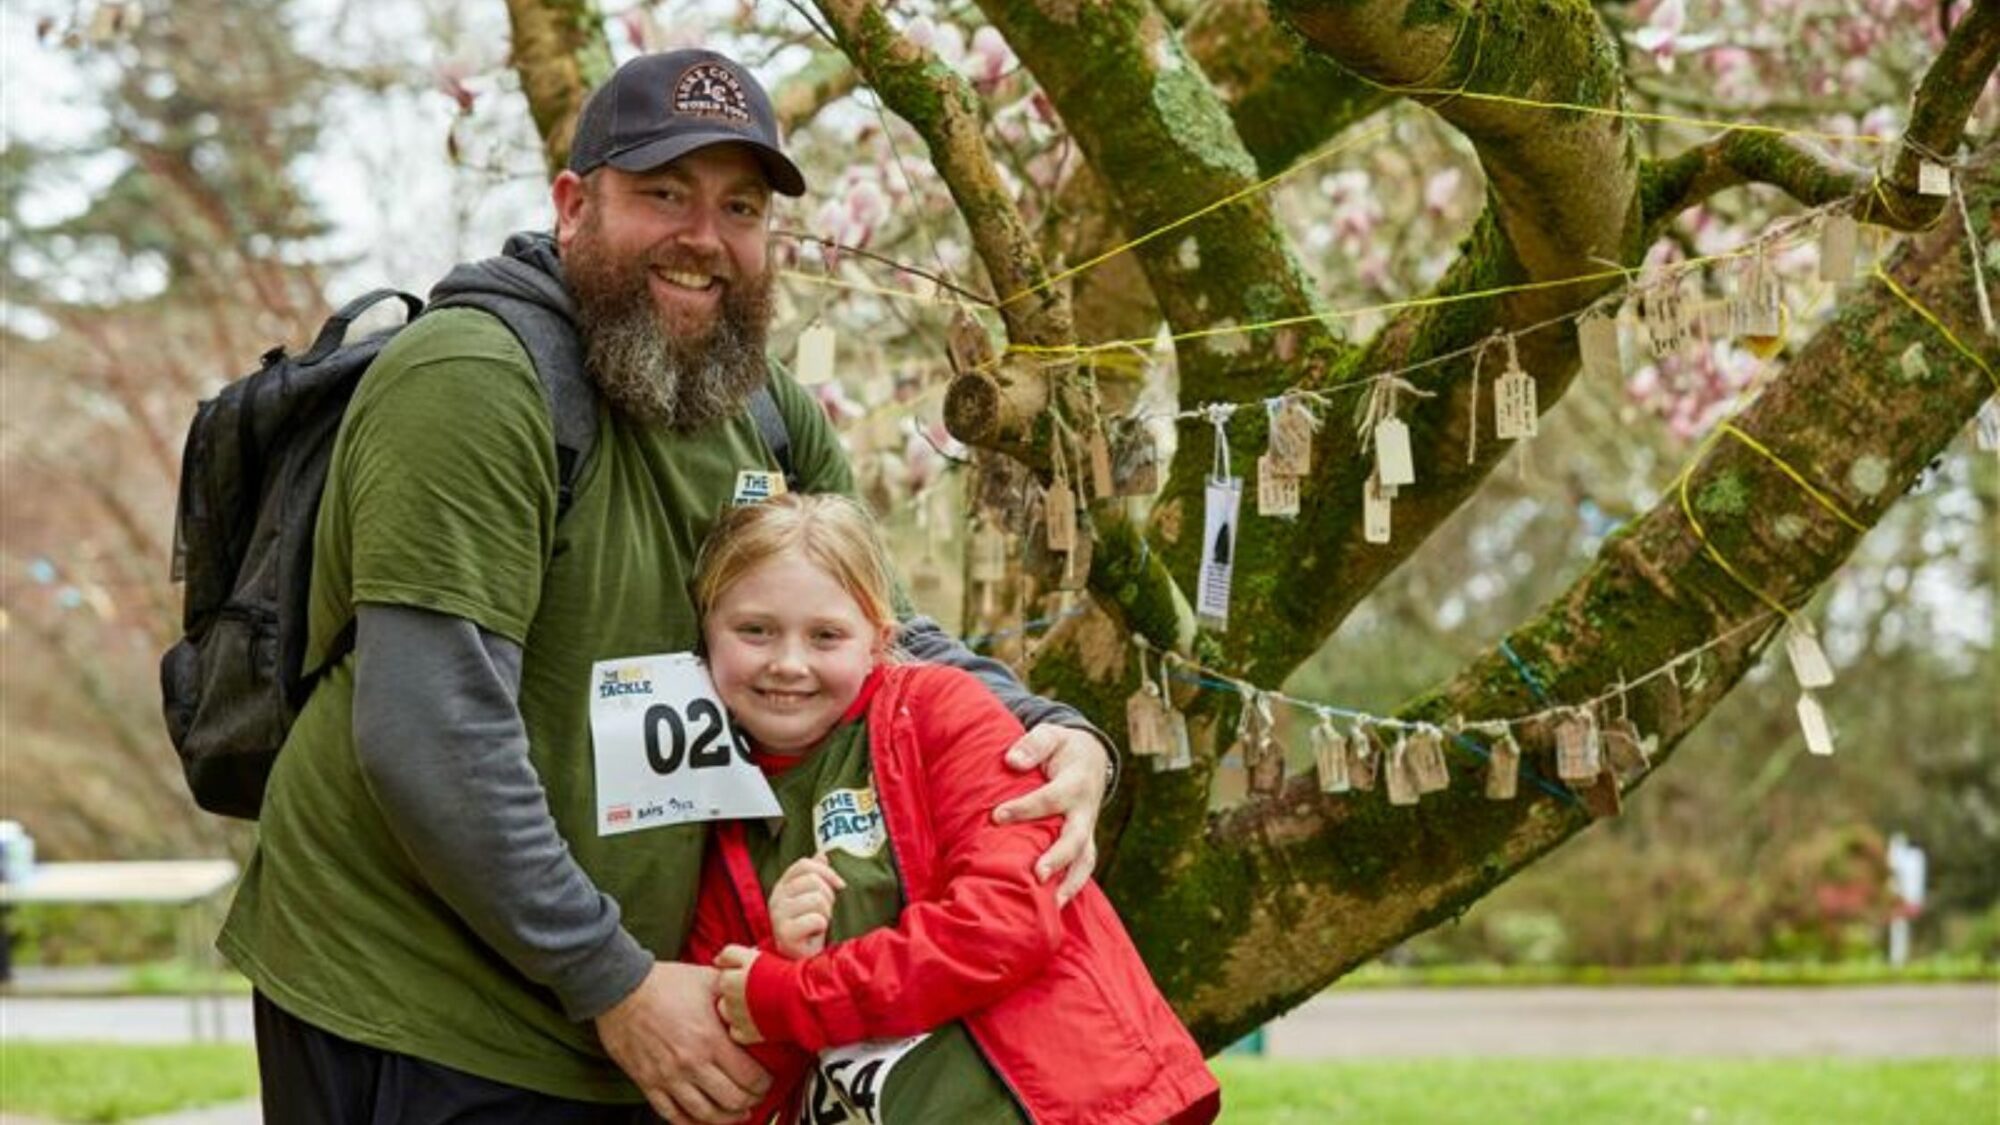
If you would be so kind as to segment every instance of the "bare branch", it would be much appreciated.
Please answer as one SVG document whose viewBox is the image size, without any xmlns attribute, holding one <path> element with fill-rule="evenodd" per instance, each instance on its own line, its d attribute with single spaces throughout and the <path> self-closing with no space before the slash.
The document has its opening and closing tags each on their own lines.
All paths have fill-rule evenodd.
<svg viewBox="0 0 2000 1125">
<path fill-rule="evenodd" d="M 784 135 L 790 136 L 806 126 L 827 106 L 852 92 L 860 79 L 845 56 L 836 51 L 822 50 L 816 52 L 805 66 L 781 82 L 772 92 L 773 108 Z"/>
<path fill-rule="evenodd" d="M 1775 186 L 1803 204 L 1817 206 L 1857 196 L 1857 219 L 1894 230 L 1915 231 L 1935 223 L 1946 203 L 1940 197 L 1920 195 L 1916 190 L 1920 164 L 1926 159 L 1949 161 L 1958 149 L 1970 113 L 2000 59 L 2000 5 L 1979 3 L 1957 24 L 1914 95 L 1909 126 L 1890 173 L 1875 183 L 1869 171 L 1774 131 L 1758 129 L 1733 130 L 1667 160 L 1649 162 L 1640 170 L 1644 184 L 1646 241 L 1653 241 L 1677 215 L 1722 191 L 1753 182 Z"/>
<path fill-rule="evenodd" d="M 543 146 L 547 170 L 551 178 L 565 166 L 575 119 L 591 89 L 609 77 L 613 70 L 610 46 L 604 36 L 598 7 L 590 0 L 507 0 L 511 31 L 511 63 L 518 76 Z"/>
</svg>

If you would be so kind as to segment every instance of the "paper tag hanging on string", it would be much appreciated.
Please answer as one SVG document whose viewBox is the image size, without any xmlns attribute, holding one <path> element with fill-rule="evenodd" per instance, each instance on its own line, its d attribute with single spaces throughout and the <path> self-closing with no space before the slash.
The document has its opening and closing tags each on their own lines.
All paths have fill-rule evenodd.
<svg viewBox="0 0 2000 1125">
<path fill-rule="evenodd" d="M 1349 779 L 1352 789 L 1359 792 L 1372 791 L 1375 787 L 1379 771 L 1380 755 L 1372 737 L 1365 727 L 1357 725 L 1350 733 L 1347 739 Z"/>
<path fill-rule="evenodd" d="M 1274 797 L 1281 792 L 1284 778 L 1284 760 L 1283 749 L 1276 736 L 1275 722 L 1268 695 L 1260 691 L 1252 691 L 1245 702 L 1243 729 L 1244 763 L 1249 775 L 1248 788 L 1251 794 L 1263 797 Z"/>
<path fill-rule="evenodd" d="M 1192 766 L 1191 740 L 1185 716 L 1174 707 L 1171 694 L 1170 656 L 1162 652 L 1158 666 L 1158 679 L 1159 719 L 1163 733 L 1164 753 L 1153 758 L 1153 767 L 1156 772 L 1169 772 L 1185 770 Z"/>
<path fill-rule="evenodd" d="M 1391 501 L 1383 492 L 1375 475 L 1371 473 L 1364 484 L 1364 540 L 1372 544 L 1388 544 L 1391 539 Z"/>
<path fill-rule="evenodd" d="M 1222 480 L 1208 480 L 1205 491 L 1206 504 L 1198 592 L 1197 613 L 1204 623 L 1219 630 L 1227 627 L 1241 489 L 1240 477 Z"/>
<path fill-rule="evenodd" d="M 806 386 L 814 386 L 829 382 L 834 379 L 837 346 L 836 333 L 832 327 L 823 323 L 815 323 L 799 334 L 793 373 L 795 381 Z"/>
<path fill-rule="evenodd" d="M 1241 479 L 1232 475 L 1227 429 L 1230 413 L 1229 407 L 1211 407 L 1208 419 L 1214 429 L 1214 460 L 1205 488 L 1204 526 L 1197 596 L 1197 616 L 1203 623 L 1219 630 L 1227 627 L 1236 538 L 1240 515 Z"/>
<path fill-rule="evenodd" d="M 1376 453 L 1376 475 L 1383 486 L 1398 487 L 1414 483 L 1416 479 L 1408 425 L 1392 414 L 1378 421 L 1374 430 Z"/>
<path fill-rule="evenodd" d="M 1759 252 L 1746 275 L 1742 278 L 1735 302 L 1735 335 L 1757 338 L 1778 337 L 1783 331 L 1783 294 L 1781 281 Z"/>
<path fill-rule="evenodd" d="M 1328 793 L 1348 793 L 1352 787 L 1349 771 L 1348 749 L 1346 740 L 1335 727 L 1330 718 L 1322 716 L 1311 730 L 1310 739 L 1321 790 Z"/>
<path fill-rule="evenodd" d="M 1818 275 L 1823 282 L 1839 284 L 1851 281 L 1855 275 L 1855 262 L 1858 246 L 1858 223 L 1851 215 L 1843 213 L 1827 216 L 1822 226 L 1819 247 Z"/>
<path fill-rule="evenodd" d="M 972 541 L 971 579 L 978 583 L 998 583 L 1007 577 L 1008 536 L 989 516 L 981 519 Z"/>
<path fill-rule="evenodd" d="M 1800 688 L 1810 690 L 1832 685 L 1836 677 L 1810 625 L 1802 619 L 1794 619 L 1786 629 L 1785 650 Z"/>
<path fill-rule="evenodd" d="M 1302 399 L 1286 396 L 1266 402 L 1270 423 L 1270 443 L 1267 456 L 1279 472 L 1296 477 L 1310 475 L 1313 433 L 1318 421 Z"/>
<path fill-rule="evenodd" d="M 1416 780 L 1408 759 L 1407 737 L 1399 733 L 1388 755 L 1384 767 L 1384 778 L 1389 804 L 1396 806 L 1408 806 L 1417 804 L 1420 796 Z"/>
<path fill-rule="evenodd" d="M 1599 743 L 1594 722 L 1587 711 L 1573 711 L 1557 724 L 1556 731 L 1558 777 L 1567 782 L 1591 782 L 1601 770 Z"/>
<path fill-rule="evenodd" d="M 1446 790 L 1449 786 L 1449 772 L 1443 749 L 1441 732 L 1426 727 L 1410 736 L 1407 754 L 1412 777 L 1420 795 Z"/>
<path fill-rule="evenodd" d="M 1272 455 L 1267 454 L 1259 457 L 1257 468 L 1258 488 L 1258 515 L 1266 517 L 1295 518 L 1300 512 L 1300 489 L 1301 479 L 1276 467 Z"/>
<path fill-rule="evenodd" d="M 1607 764 L 1585 787 L 1572 786 L 1592 819 L 1603 819 L 1619 815 L 1622 810 L 1622 799 L 1618 781 Z"/>
<path fill-rule="evenodd" d="M 1164 724 L 1166 752 L 1152 760 L 1155 772 L 1174 772 L 1189 769 L 1192 765 L 1191 741 L 1185 717 L 1168 702 L 1164 702 L 1161 716 Z"/>
<path fill-rule="evenodd" d="M 1090 498 L 1094 501 L 1109 499 L 1116 495 L 1110 445 L 1103 426 L 1093 427 L 1088 440 L 1086 454 L 1089 466 Z"/>
<path fill-rule="evenodd" d="M 1700 302 L 1689 307 L 1695 314 L 1690 320 L 1698 327 L 1701 340 L 1711 343 L 1728 339 L 1737 333 L 1737 312 L 1733 301 Z"/>
<path fill-rule="evenodd" d="M 1520 754 L 1520 749 L 1511 732 L 1503 728 L 1495 740 L 1490 743 L 1484 790 L 1484 794 L 1488 799 L 1511 800 L 1517 795 Z"/>
<path fill-rule="evenodd" d="M 1650 760 L 1637 726 L 1628 718 L 1620 718 L 1605 725 L 1602 732 L 1602 742 L 1606 763 L 1621 786 L 1629 786 L 1645 774 L 1650 767 Z"/>
<path fill-rule="evenodd" d="M 1920 162 L 1918 180 L 1918 194 L 1925 196 L 1944 197 L 1951 195 L 1951 174 L 1947 166 L 1928 160 Z"/>
<path fill-rule="evenodd" d="M 1113 494 L 1120 497 L 1151 496 L 1159 487 L 1159 452 L 1150 430 L 1142 419 L 1128 418 L 1115 423 L 1111 437 L 1112 453 Z"/>
<path fill-rule="evenodd" d="M 1622 379 L 1623 370 L 1616 317 L 1599 312 L 1593 312 L 1582 317 L 1578 324 L 1578 343 L 1583 369 L 1589 377 L 1604 380 Z"/>
<path fill-rule="evenodd" d="M 1690 327 L 1687 310 L 1676 283 L 1659 285 L 1641 301 L 1641 317 L 1651 350 L 1656 357 L 1663 358 L 1678 352 L 1686 345 Z"/>
<path fill-rule="evenodd" d="M 1797 711 L 1809 752 L 1818 756 L 1830 756 L 1835 752 L 1831 731 L 1823 709 L 1811 691 L 1804 691 L 1801 695 L 1797 705 Z"/>
<path fill-rule="evenodd" d="M 1495 426 L 1497 436 L 1503 440 L 1517 440 L 1535 437 L 1538 431 L 1537 386 L 1521 366 L 1514 337 L 1506 336 L 1507 366 L 1494 387 Z"/>
<path fill-rule="evenodd" d="M 1163 703 L 1158 686 L 1142 676 L 1142 684 L 1128 699 L 1126 710 L 1129 750 L 1132 755 L 1140 757 L 1155 757 L 1169 753 L 1170 747 Z"/>
</svg>

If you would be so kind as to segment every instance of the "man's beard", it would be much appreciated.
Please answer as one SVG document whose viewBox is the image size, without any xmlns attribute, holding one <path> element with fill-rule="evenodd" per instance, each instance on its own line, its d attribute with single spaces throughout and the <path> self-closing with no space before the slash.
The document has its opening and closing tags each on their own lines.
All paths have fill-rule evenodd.
<svg viewBox="0 0 2000 1125">
<path fill-rule="evenodd" d="M 635 255 L 621 262 L 605 251 L 594 213 L 582 223 L 563 268 L 575 302 L 587 374 L 614 409 L 637 421 L 687 434 L 736 413 L 754 390 L 767 381 L 765 342 L 771 311 L 771 280 L 768 270 L 749 280 L 734 276 L 719 261 L 690 254 Z M 678 336 L 666 330 L 650 289 L 649 274 L 655 266 L 726 277 L 722 299 L 710 329 L 701 336 Z"/>
</svg>

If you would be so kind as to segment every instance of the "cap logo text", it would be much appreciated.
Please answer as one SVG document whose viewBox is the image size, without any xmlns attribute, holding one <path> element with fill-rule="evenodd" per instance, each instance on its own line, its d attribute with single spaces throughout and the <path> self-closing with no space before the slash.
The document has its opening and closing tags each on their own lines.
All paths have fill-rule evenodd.
<svg viewBox="0 0 2000 1125">
<path fill-rule="evenodd" d="M 676 84 L 672 99 L 672 109 L 677 114 L 713 118 L 735 123 L 750 123 L 751 115 L 743 86 L 736 76 L 724 66 L 714 63 L 701 63 L 686 70 Z"/>
</svg>

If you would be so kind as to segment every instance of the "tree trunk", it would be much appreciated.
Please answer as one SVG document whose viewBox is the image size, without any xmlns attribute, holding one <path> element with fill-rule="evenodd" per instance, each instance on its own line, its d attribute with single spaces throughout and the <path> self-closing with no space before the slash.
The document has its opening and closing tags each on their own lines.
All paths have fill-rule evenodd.
<svg viewBox="0 0 2000 1125">
<path fill-rule="evenodd" d="M 1131 0 L 1084 4 L 986 0 L 980 6 L 1039 82 L 1090 165 L 1078 178 L 1090 217 L 1071 226 L 1099 246 L 1153 231 L 1129 253 L 1145 293 L 1079 293 L 1075 313 L 1053 297 L 1002 308 L 1017 348 L 1061 358 L 1102 319 L 1144 324 L 1157 314 L 1176 334 L 1183 408 L 1211 399 L 1247 403 L 1294 388 L 1353 397 L 1380 372 L 1423 366 L 1410 380 L 1436 396 L 1404 406 L 1424 476 L 1396 499 L 1394 542 L 1368 545 L 1359 530 L 1368 456 L 1339 408 L 1328 411 L 1297 521 L 1250 520 L 1239 534 L 1230 629 L 1196 633 L 1187 598 L 1199 568 L 1201 496 L 1214 451 L 1206 427 L 1187 428 L 1151 518 L 1142 525 L 1100 505 L 1090 588 L 1098 609 L 1069 621 L 1037 651 L 1034 683 L 1122 733 L 1134 635 L 1239 679 L 1273 687 L 1315 651 L 1382 579 L 1479 489 L 1511 444 L 1483 435 L 1468 458 L 1468 419 L 1493 417 L 1468 349 L 1498 332 L 1514 335 L 1547 411 L 1579 370 L 1572 316 L 1613 288 L 1606 265 L 1632 267 L 1675 213 L 1733 185 L 1766 181 L 1816 203 L 1860 192 L 1860 173 L 1809 151 L 1737 132 L 1659 163 L 1641 163 L 1625 120 L 1619 48 L 1583 0 L 1287 0 L 1274 6 L 1296 43 L 1245 0 L 1214 0 L 1189 12 Z M 1977 327 L 1963 239 L 1936 225 L 1897 252 L 1887 275 L 1940 320 L 1935 326 L 1880 279 L 1862 283 L 1761 396 L 1693 455 L 1681 490 L 1607 540 L 1590 570 L 1545 610 L 1400 714 L 1430 724 L 1509 718 L 1608 697 L 1652 741 L 1654 769 L 1758 660 L 1788 611 L 1824 581 L 1993 389 L 2000 348 Z M 1103 880 L 1164 989 L 1207 1047 L 1223 1045 L 1392 945 L 1459 911 L 1590 823 L 1582 801 L 1554 779 L 1549 721 L 1520 728 L 1524 776 L 1516 800 L 1481 797 L 1482 734 L 1471 726 L 1451 754 L 1452 787 L 1412 808 L 1387 806 L 1379 792 L 1325 797 L 1308 776 L 1226 811 L 1209 811 L 1210 784 L 1240 708 L 1232 695 L 1184 697 L 1197 751 L 1193 769 L 1158 774 L 1132 764 L 1101 829 Z M 1328 318 L 1259 182 L 1397 95 L 1423 102 L 1472 142 L 1489 182 L 1488 206 L 1428 303 L 1401 311 L 1375 339 L 1354 343 Z M 1046 242 L 1006 213 L 965 85 L 900 36 L 869 0 L 828 0 L 820 6 L 857 73 L 926 139 L 1003 294 L 1041 283 Z M 511 0 L 522 79 L 554 161 L 596 51 L 577 0 Z M 1912 114 L 1912 140 L 1949 152 L 2000 51 L 2000 19 L 1984 4 L 1954 31 Z M 1881 190 L 1857 205 L 1862 219 L 1909 229 L 1937 216 L 1938 203 L 1914 195 L 1914 160 L 1902 152 Z M 1083 377 L 1053 363 L 1048 386 L 1022 387 L 1066 412 L 1093 401 Z M 1976 225 L 1991 239 L 1997 174 L 1984 157 L 1964 177 Z M 1622 677 L 1701 647 L 1699 675 L 1655 677 L 1618 697 Z M 1233 470 L 1245 478 L 1266 434 L 1260 416 L 1232 428 Z M 1035 425 L 987 442 L 1041 465 L 1051 427 Z M 1923 378 L 1904 379 L 1899 356 L 1920 341 L 1930 362 Z M 1523 99 L 1579 107 L 1553 113 Z"/>
</svg>

